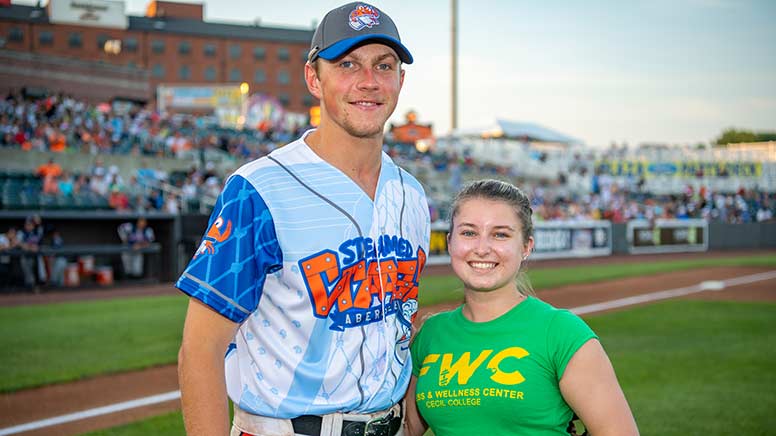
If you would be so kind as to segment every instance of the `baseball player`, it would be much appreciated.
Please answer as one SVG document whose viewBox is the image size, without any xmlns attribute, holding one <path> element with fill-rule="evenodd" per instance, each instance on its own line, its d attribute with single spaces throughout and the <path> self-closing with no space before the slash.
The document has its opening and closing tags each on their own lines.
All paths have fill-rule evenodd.
<svg viewBox="0 0 776 436">
<path fill-rule="evenodd" d="M 404 78 L 403 65 L 414 61 L 388 14 L 366 3 L 351 3 L 327 12 L 314 34 L 305 70 L 308 90 L 321 101 L 321 125 L 267 156 L 246 164 L 229 178 L 216 204 L 202 242 L 176 286 L 190 296 L 179 359 L 179 374 L 185 423 L 188 435 L 223 435 L 228 433 L 227 394 L 235 406 L 231 435 L 400 435 L 403 415 L 400 403 L 411 377 L 410 336 L 417 305 L 418 279 L 426 260 L 430 229 L 427 201 L 420 183 L 382 152 L 384 125 L 394 110 Z"/>
</svg>

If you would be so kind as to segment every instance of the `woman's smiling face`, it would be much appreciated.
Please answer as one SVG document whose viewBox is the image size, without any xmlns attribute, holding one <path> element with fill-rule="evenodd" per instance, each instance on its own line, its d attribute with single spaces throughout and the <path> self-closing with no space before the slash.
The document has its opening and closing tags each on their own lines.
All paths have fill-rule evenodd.
<svg viewBox="0 0 776 436">
<path fill-rule="evenodd" d="M 528 241 L 523 240 L 523 230 L 515 209 L 509 203 L 474 196 L 461 202 L 453 221 L 452 231 L 448 236 L 448 250 L 451 257 L 451 264 L 456 274 L 463 282 L 466 290 L 480 292 L 488 292 L 502 290 L 517 292 L 516 280 L 523 258 L 529 254 L 533 244 L 532 238 Z"/>
</svg>

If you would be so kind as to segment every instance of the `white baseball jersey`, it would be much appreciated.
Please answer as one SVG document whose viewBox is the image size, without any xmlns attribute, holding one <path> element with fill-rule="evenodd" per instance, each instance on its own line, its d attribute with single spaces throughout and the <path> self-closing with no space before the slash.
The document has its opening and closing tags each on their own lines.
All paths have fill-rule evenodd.
<svg viewBox="0 0 776 436">
<path fill-rule="evenodd" d="M 412 372 L 409 351 L 411 324 L 417 310 L 418 279 L 428 252 L 430 228 L 428 207 L 422 186 L 384 153 L 374 201 L 350 178 L 315 154 L 302 139 L 298 140 L 240 168 L 229 179 L 214 208 L 206 236 L 176 286 L 241 326 L 225 357 L 228 396 L 243 410 L 263 416 L 290 418 L 305 414 L 325 414 L 339 411 L 365 413 L 386 409 L 403 398 Z"/>
</svg>

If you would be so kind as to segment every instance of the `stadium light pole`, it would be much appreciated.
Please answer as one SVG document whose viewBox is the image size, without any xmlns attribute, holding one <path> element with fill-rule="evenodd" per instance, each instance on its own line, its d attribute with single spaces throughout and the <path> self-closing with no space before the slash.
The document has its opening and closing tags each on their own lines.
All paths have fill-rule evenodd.
<svg viewBox="0 0 776 436">
<path fill-rule="evenodd" d="M 457 56 L 457 0 L 451 0 L 451 125 L 450 130 L 451 134 L 457 127 Z"/>
</svg>

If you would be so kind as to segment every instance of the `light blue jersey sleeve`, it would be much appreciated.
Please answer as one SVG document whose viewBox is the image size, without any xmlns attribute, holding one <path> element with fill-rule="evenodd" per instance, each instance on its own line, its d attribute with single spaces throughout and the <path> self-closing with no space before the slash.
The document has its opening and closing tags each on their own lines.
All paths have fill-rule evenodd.
<svg viewBox="0 0 776 436">
<path fill-rule="evenodd" d="M 257 307 L 261 298 L 266 276 L 282 268 L 282 253 L 279 246 L 271 214 L 264 201 L 252 185 L 243 177 L 235 175 L 228 180 L 215 205 L 205 234 L 194 256 L 176 284 L 179 289 L 190 296 L 199 300 L 223 316 L 237 323 L 243 322 Z"/>
</svg>

